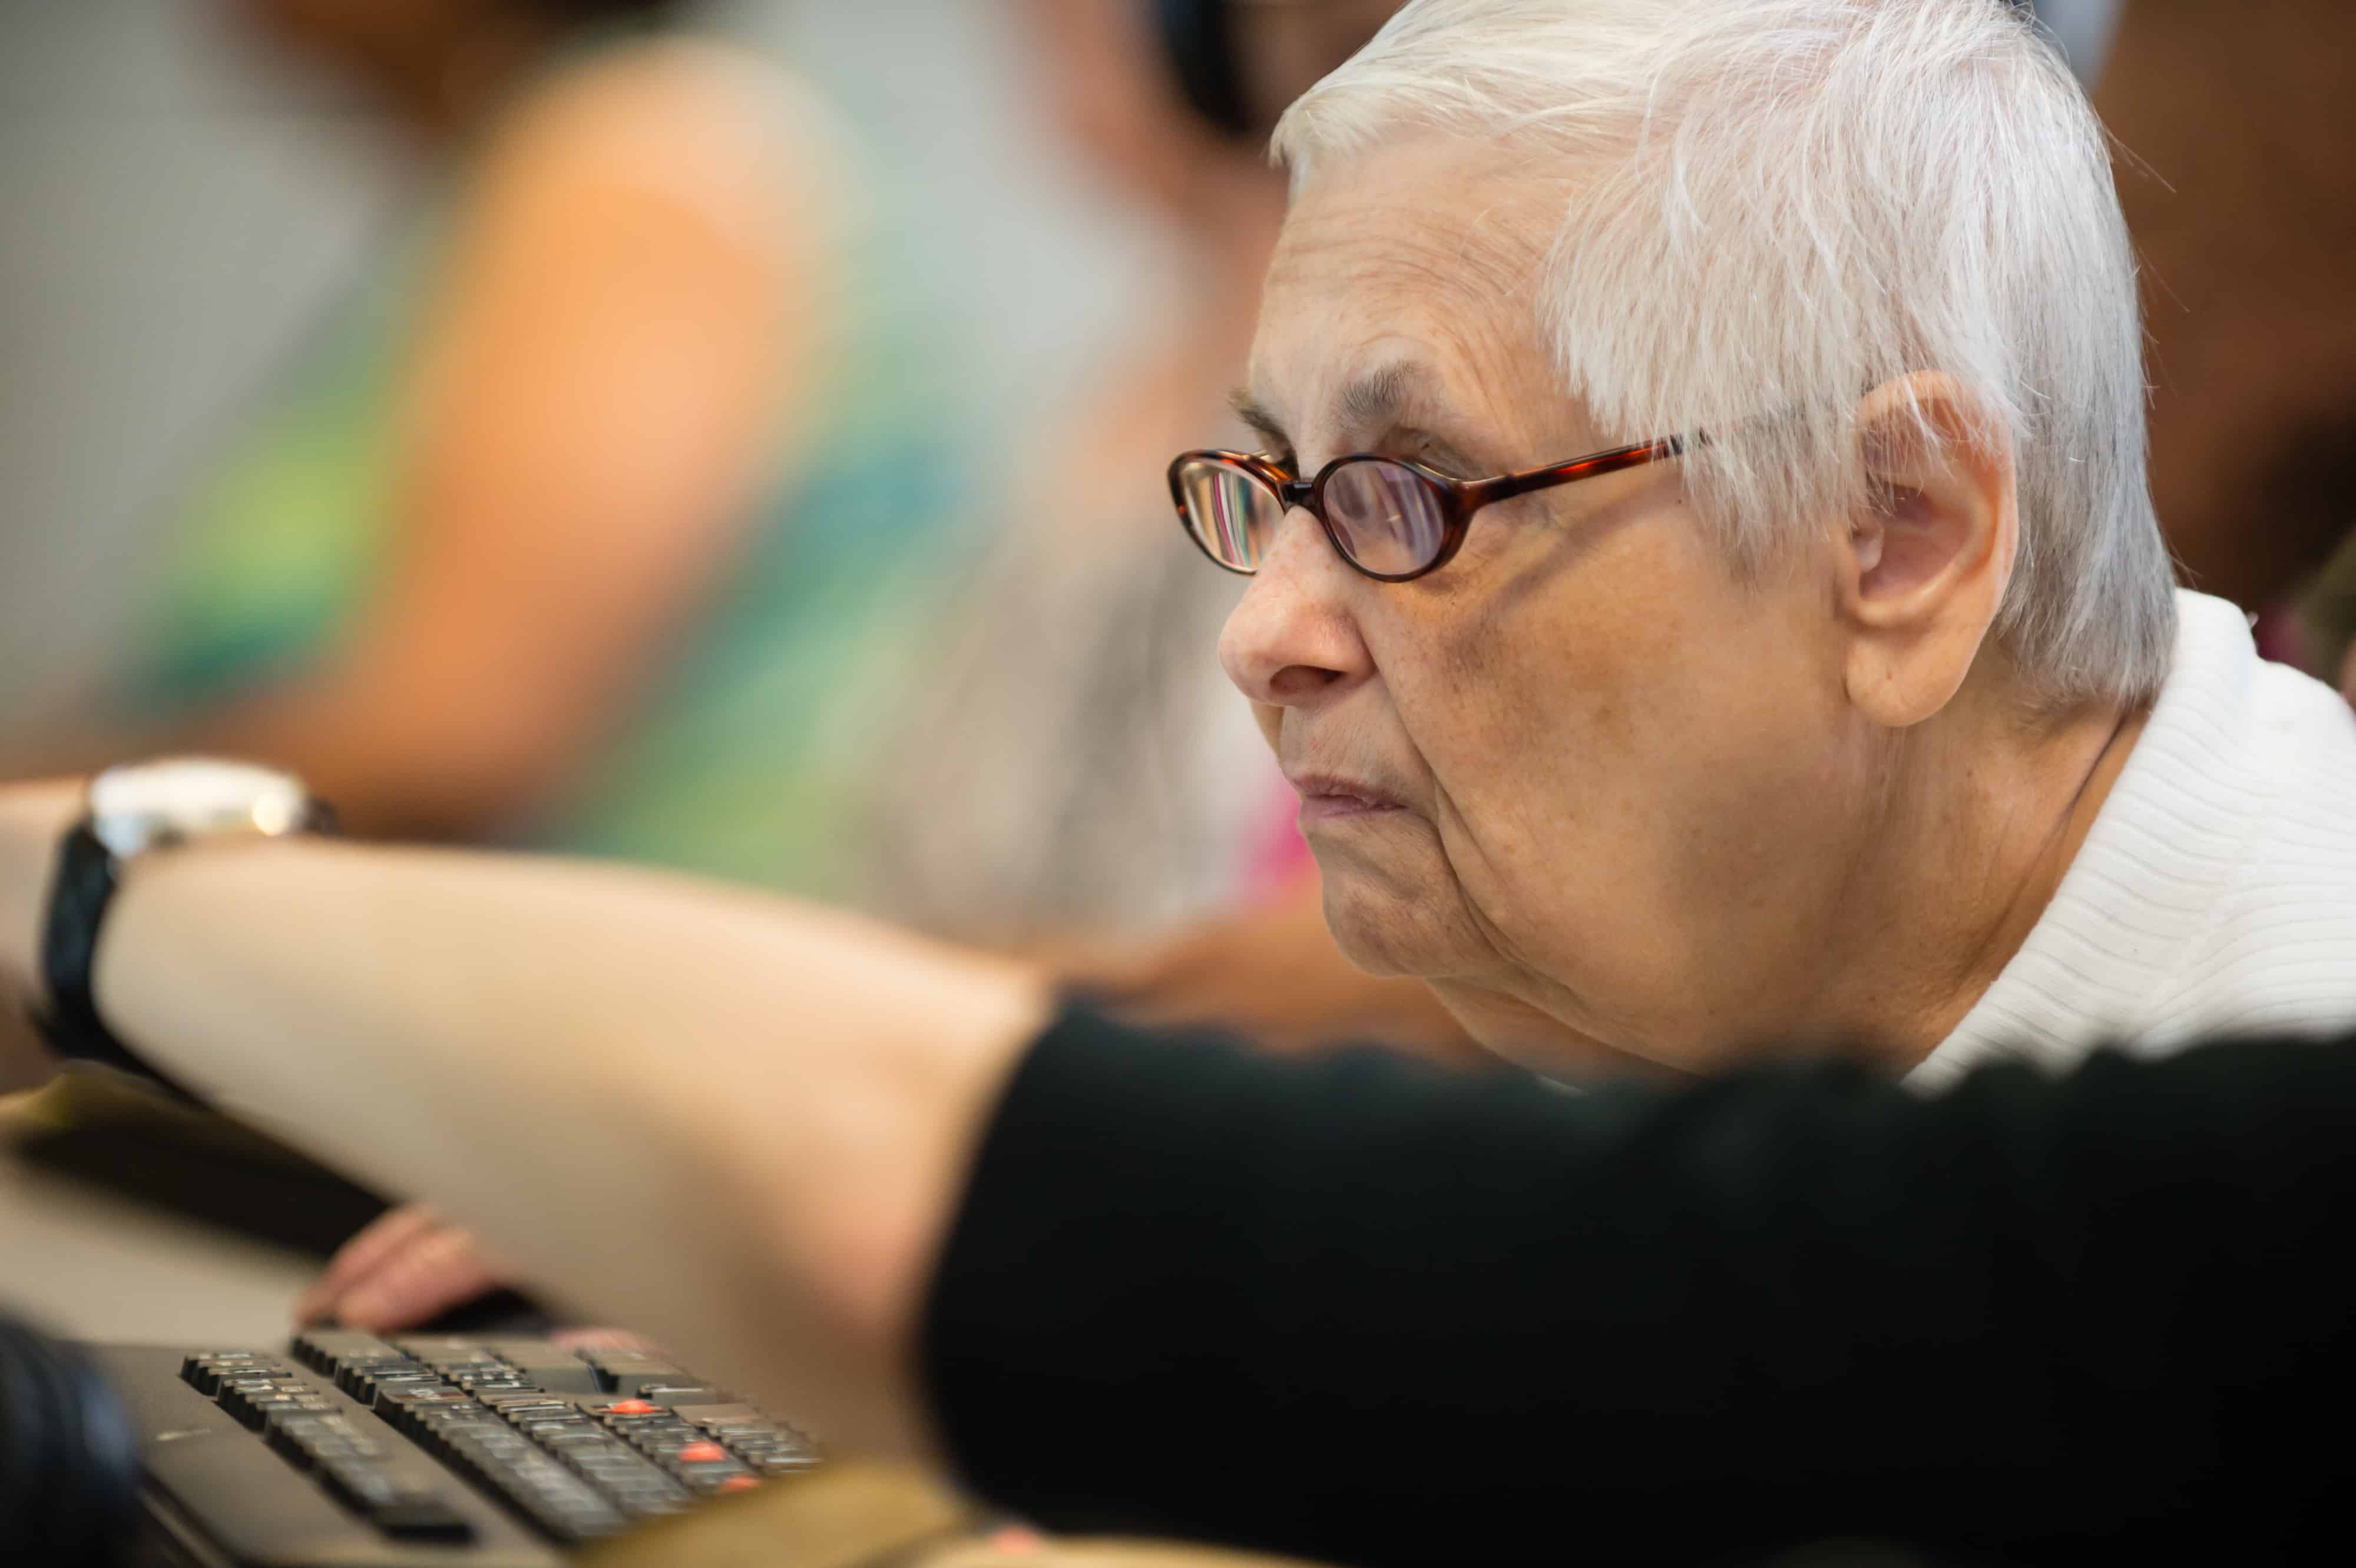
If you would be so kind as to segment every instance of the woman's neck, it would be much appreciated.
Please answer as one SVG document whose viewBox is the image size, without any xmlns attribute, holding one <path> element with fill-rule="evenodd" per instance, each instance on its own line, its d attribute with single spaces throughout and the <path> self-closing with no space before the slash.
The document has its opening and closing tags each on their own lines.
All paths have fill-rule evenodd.
<svg viewBox="0 0 2356 1568">
<path fill-rule="evenodd" d="M 1879 822 L 1868 868 L 1847 890 L 1830 988 L 1822 1000 L 1826 1024 L 1853 1037 L 1872 1041 L 1887 1066 L 1904 1071 L 1926 1058 L 1958 1026 L 2029 938 L 2073 864 L 2143 731 L 2149 710 L 2103 707 L 2025 731 L 2008 694 L 1988 694 L 1939 733 L 1909 737 L 1911 754 L 1887 798 L 1904 804 Z"/>
<path fill-rule="evenodd" d="M 1674 995 L 1603 1016 L 1573 994 L 1492 977 L 1435 980 L 1432 988 L 1471 1035 L 1507 1058 L 1569 1079 L 1714 1070 L 1777 1052 L 1843 1048 L 1895 1075 L 1914 1068 L 1954 1031 L 2029 937 L 2078 854 L 2143 731 L 2147 709 L 2090 711 L 2031 729 L 2019 721 L 2018 705 L 1982 694 L 1961 696 L 1946 714 L 1901 736 L 1893 761 L 1859 783 L 1835 834 L 1793 865 L 1773 900 L 1722 899 L 1741 907 L 1736 926 L 1691 942 L 1712 958 Z"/>
</svg>

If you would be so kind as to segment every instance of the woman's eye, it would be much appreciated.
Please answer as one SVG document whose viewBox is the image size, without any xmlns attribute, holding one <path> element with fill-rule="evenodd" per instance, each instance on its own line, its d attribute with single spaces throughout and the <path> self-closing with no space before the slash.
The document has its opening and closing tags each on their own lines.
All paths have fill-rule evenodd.
<svg viewBox="0 0 2356 1568">
<path fill-rule="evenodd" d="M 1451 449 L 1440 449 L 1434 442 L 1417 442 L 1408 456 L 1421 466 L 1451 479 L 1466 480 L 1473 478 L 1462 459 Z"/>
</svg>

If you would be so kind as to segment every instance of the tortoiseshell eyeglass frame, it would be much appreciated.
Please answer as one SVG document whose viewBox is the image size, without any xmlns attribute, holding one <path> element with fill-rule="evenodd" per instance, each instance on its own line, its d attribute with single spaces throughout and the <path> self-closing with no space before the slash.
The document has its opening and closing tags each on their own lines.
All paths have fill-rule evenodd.
<svg viewBox="0 0 2356 1568">
<path fill-rule="evenodd" d="M 1473 514 L 1486 506 L 1518 496 L 1682 456 L 1696 438 L 1674 436 L 1608 449 L 1564 462 L 1479 480 L 1457 480 L 1407 459 L 1364 453 L 1337 456 L 1311 478 L 1295 478 L 1267 456 L 1216 449 L 1199 449 L 1183 453 L 1171 463 L 1166 477 L 1183 529 L 1205 557 L 1221 569 L 1242 575 L 1253 575 L 1257 568 L 1234 566 L 1215 553 L 1190 520 L 1181 475 L 1189 464 L 1208 460 L 1238 468 L 1273 492 L 1287 513 L 1297 508 L 1307 509 L 1317 520 L 1336 553 L 1356 572 L 1378 582 L 1401 583 L 1415 580 L 1444 566 L 1460 550 Z M 1371 570 L 1354 558 L 1323 504 L 1328 483 L 1337 472 L 1354 464 L 1377 462 L 1413 474 L 1435 500 L 1443 527 L 1440 547 L 1431 561 L 1404 573 L 1386 574 Z"/>
</svg>

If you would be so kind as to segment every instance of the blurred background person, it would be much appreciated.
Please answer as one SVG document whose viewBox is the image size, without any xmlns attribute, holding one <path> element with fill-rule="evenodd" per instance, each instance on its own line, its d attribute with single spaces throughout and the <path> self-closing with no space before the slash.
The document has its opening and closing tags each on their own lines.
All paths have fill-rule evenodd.
<svg viewBox="0 0 2356 1568">
<path fill-rule="evenodd" d="M 361 833 L 520 843 L 670 865 L 860 905 L 967 941 L 1064 953 L 1088 977 L 1121 972 L 1124 991 L 1186 993 L 1188 1011 L 1298 1026 L 1301 1038 L 1381 1031 L 1419 1016 L 1419 992 L 1357 976 L 1324 937 L 1288 791 L 1209 651 L 1237 586 L 1194 569 L 1160 473 L 1173 442 L 1224 426 L 1285 193 L 1259 139 L 1280 104 L 1369 36 L 1393 6 L 1337 0 L 1237 17 L 1116 0 L 1023 0 L 1001 7 L 1044 130 L 1066 161 L 1155 236 L 1166 287 L 1144 296 L 1088 386 L 1001 478 L 976 442 L 998 415 L 938 306 L 960 258 L 926 246 L 886 201 L 905 182 L 859 157 L 803 87 L 749 52 L 684 34 L 684 8 L 647 0 L 249 0 L 262 34 L 350 80 L 448 171 L 427 219 L 344 309 L 200 489 L 117 676 L 69 735 L 14 740 L 15 772 L 70 770 L 120 755 L 190 746 L 264 757 L 316 777 Z M 1275 968 L 1221 967 L 1219 987 L 1154 958 L 1168 934 L 1244 908 L 1276 920 Z M 1205 95 L 1194 70 L 1209 38 L 1234 81 Z M 1217 103 L 1248 82 L 1252 106 L 1230 117 Z"/>
<path fill-rule="evenodd" d="M 2261 637 L 2270 654 L 2334 680 L 2356 699 L 2356 118 L 2347 104 L 2343 81 L 2356 51 L 2356 9 L 2334 0 L 2260 0 L 2226 9 L 2189 0 L 2125 0 L 2095 101 L 2121 147 L 2120 194 L 2143 262 L 2152 392 L 2151 475 L 2158 511 L 2187 582 L 2262 612 Z"/>
<path fill-rule="evenodd" d="M 1421 986 L 1365 975 L 1344 961 L 1322 921 L 1316 871 L 1294 823 L 1297 803 L 1209 650 L 1242 585 L 1192 569 L 1163 475 L 1168 453 L 1212 430 L 1248 439 L 1227 403 L 1241 376 L 1287 188 L 1265 155 L 1266 135 L 1285 104 L 1362 45 L 1398 6 L 1391 0 L 1309 0 L 1288 5 L 1143 5 L 1125 0 L 1017 0 L 1040 104 L 1087 178 L 1147 215 L 1178 263 L 1173 285 L 1092 392 L 1040 424 L 977 592 L 968 595 L 881 797 L 870 905 L 941 935 L 1051 955 L 1072 981 L 1139 1018 L 1241 1025 L 1262 1042 L 1303 1047 L 1344 1037 L 1379 1038 L 1449 1059 L 1469 1059 L 1471 1043 Z"/>
<path fill-rule="evenodd" d="M 987 945 L 1060 951 L 1076 976 L 1147 1005 L 1304 1039 L 1358 1033 L 1456 1036 L 1416 988 L 1372 980 L 1344 963 L 1316 915 L 1316 874 L 1294 823 L 1297 802 L 1210 651 L 1242 585 L 1194 569 L 1163 476 L 1168 452 L 1210 428 L 1246 437 L 1227 403 L 1241 376 L 1287 189 L 1265 155 L 1264 135 L 1281 106 L 1371 36 L 1396 5 L 1334 0 L 1280 7 L 1149 6 L 1126 0 L 1016 0 L 1046 121 L 1086 178 L 1147 216 L 1177 263 L 1171 289 L 1110 356 L 1107 373 L 1033 440 L 974 591 L 961 595 L 934 674 L 924 682 L 894 765 L 882 771 L 867 903 L 937 933 Z M 1188 931 L 1205 920 L 1248 932 L 1255 962 L 1201 966 Z"/>
<path fill-rule="evenodd" d="M 1175 287 L 1135 312 L 1141 324 L 999 500 L 971 435 L 992 419 L 924 275 L 959 260 L 923 245 L 897 172 L 860 157 L 804 87 L 748 52 L 685 31 L 678 7 L 487 0 L 276 0 L 247 9 L 264 38 L 336 72 L 444 171 L 423 219 L 341 310 L 201 485 L 115 677 L 69 733 L 10 738 L 19 772 L 81 768 L 114 757 L 183 746 L 262 757 L 323 779 L 353 830 L 376 836 L 511 842 L 652 863 L 873 908 L 963 940 L 1064 955 L 1084 983 L 1119 970 L 1126 994 L 1301 1042 L 1344 1036 L 1462 1037 L 1418 985 L 1358 974 L 1324 934 L 1285 788 L 1211 652 L 1237 585 L 1199 570 L 1159 476 L 1171 444 L 1226 423 L 1284 190 L 1258 146 L 1183 92 L 1165 16 L 1129 0 L 1045 0 L 1004 10 L 1053 137 L 1095 183 L 1152 224 Z M 1289 11 L 1271 54 L 1303 86 L 1390 9 L 1338 3 Z M 1173 930 L 1243 908 L 1255 963 L 1216 969 L 1142 960 Z M 63 1119 L 90 1128 L 105 1109 L 65 1106 Z"/>
<path fill-rule="evenodd" d="M 830 895 L 846 886 L 844 827 L 865 779 L 873 714 L 949 577 L 963 453 L 938 328 L 908 254 L 849 139 L 809 91 L 753 53 L 679 32 L 664 0 L 245 0 L 240 16 L 262 38 L 350 81 L 445 170 L 426 210 L 198 486 L 118 674 L 70 736 L 12 745 L 16 773 L 175 746 L 267 757 L 327 780 L 351 828 L 369 834 L 534 843 Z"/>
<path fill-rule="evenodd" d="M 1083 933 L 1151 936 L 1296 877 L 1301 865 L 1285 785 L 1209 651 L 1237 589 L 1191 569 L 1156 454 L 1189 428 L 1232 426 L 1225 400 L 1239 376 L 1256 317 L 1261 278 L 1285 205 L 1285 184 L 1253 140 L 1222 132 L 1186 102 L 1152 9 L 1130 0 L 1012 0 L 1040 118 L 1077 177 L 1139 216 L 1163 242 L 1170 280 L 1070 404 L 1027 426 L 987 558 L 945 628 L 936 667 L 907 711 L 902 741 L 876 798 L 869 902 L 939 933 L 997 946 L 1052 943 Z"/>
<path fill-rule="evenodd" d="M 866 849 L 873 879 L 862 901 L 941 935 L 1051 955 L 1067 980 L 1144 1019 L 1222 1022 L 1280 1049 L 1376 1038 L 1447 1061 L 1487 1060 L 1419 980 L 1366 975 L 1345 960 L 1323 923 L 1319 880 L 1294 823 L 1298 800 L 1214 655 L 1220 630 L 1244 582 L 1207 569 L 1181 532 L 1162 473 L 1169 453 L 1211 428 L 1247 437 L 1229 405 L 1257 322 L 1261 285 L 1286 202 L 1284 177 L 1266 159 L 1263 136 L 1284 104 L 1369 38 L 1396 6 L 1354 0 L 1245 11 L 1216 62 L 1189 53 L 1203 39 L 1170 30 L 1171 14 L 1119 0 L 1018 0 L 1048 122 L 1089 177 L 1154 218 L 1181 260 L 1172 299 L 1142 316 L 1137 339 L 1015 469 L 1015 494 L 973 591 L 959 596 L 933 677 L 921 686 L 892 766 L 882 770 Z M 423 1322 L 509 1276 L 468 1234 L 422 1207 L 397 1208 L 343 1249 L 297 1313 L 390 1328 Z"/>
</svg>

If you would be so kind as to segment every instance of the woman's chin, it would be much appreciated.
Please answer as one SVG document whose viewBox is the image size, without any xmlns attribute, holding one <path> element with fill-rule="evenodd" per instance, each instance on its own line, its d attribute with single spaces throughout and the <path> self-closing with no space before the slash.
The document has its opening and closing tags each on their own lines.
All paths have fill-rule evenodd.
<svg viewBox="0 0 2356 1568">
<path fill-rule="evenodd" d="M 1324 872 L 1323 894 L 1325 923 L 1343 954 L 1354 966 L 1372 975 L 1419 977 L 1444 972 L 1445 966 L 1435 962 L 1426 918 L 1418 912 L 1419 900 L 1405 898 L 1389 886 L 1372 886 L 1363 875 L 1333 866 L 1321 856 Z"/>
</svg>

